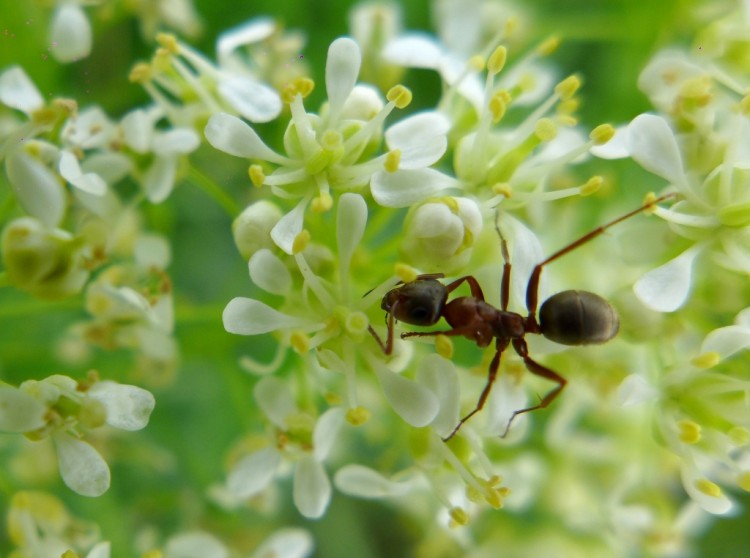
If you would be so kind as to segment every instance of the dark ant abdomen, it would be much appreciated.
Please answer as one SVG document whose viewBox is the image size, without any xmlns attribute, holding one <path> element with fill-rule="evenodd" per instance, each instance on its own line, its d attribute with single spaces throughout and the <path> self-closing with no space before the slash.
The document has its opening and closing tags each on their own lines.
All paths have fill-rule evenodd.
<svg viewBox="0 0 750 558">
<path fill-rule="evenodd" d="M 619 319 L 613 307 L 605 299 L 591 292 L 574 290 L 569 290 L 555 294 L 544 302 L 541 307 L 539 316 L 541 333 L 547 338 L 558 343 L 568 345 L 581 345 L 605 343 L 617 334 L 619 327 Z"/>
</svg>

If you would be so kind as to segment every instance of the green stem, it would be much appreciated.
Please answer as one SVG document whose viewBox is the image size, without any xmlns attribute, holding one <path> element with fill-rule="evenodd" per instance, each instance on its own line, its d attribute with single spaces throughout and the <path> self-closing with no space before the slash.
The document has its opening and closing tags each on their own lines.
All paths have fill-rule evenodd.
<svg viewBox="0 0 750 558">
<path fill-rule="evenodd" d="M 190 183 L 191 182 L 202 190 L 215 201 L 233 218 L 240 213 L 240 206 L 222 189 L 209 177 L 194 167 L 191 167 L 188 174 Z"/>
</svg>

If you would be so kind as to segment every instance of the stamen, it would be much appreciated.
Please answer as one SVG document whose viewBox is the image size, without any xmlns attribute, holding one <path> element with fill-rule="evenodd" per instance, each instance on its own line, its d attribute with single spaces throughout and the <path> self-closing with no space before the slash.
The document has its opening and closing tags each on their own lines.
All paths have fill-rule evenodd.
<svg viewBox="0 0 750 558">
<path fill-rule="evenodd" d="M 399 84 L 391 88 L 386 95 L 387 101 L 394 103 L 397 108 L 402 109 L 409 105 L 412 100 L 412 94 L 410 90 L 404 86 Z"/>
<path fill-rule="evenodd" d="M 257 164 L 251 164 L 248 170 L 248 174 L 250 179 L 254 186 L 258 188 L 262 187 L 266 180 L 266 176 L 261 165 Z"/>
<path fill-rule="evenodd" d="M 364 424 L 368 422 L 370 418 L 371 414 L 369 410 L 363 407 L 359 406 L 354 408 L 349 409 L 346 413 L 346 419 L 351 425 L 355 426 L 359 426 Z"/>
</svg>

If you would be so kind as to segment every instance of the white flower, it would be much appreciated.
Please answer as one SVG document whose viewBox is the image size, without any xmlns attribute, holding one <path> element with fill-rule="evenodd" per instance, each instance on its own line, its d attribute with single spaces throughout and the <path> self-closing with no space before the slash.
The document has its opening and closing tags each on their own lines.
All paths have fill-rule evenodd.
<svg viewBox="0 0 750 558">
<path fill-rule="evenodd" d="M 65 0 L 58 3 L 53 17 L 50 36 L 52 56 L 58 61 L 64 63 L 74 62 L 87 57 L 90 53 L 92 45 L 92 31 L 91 26 L 82 8 L 76 3 Z"/>
</svg>

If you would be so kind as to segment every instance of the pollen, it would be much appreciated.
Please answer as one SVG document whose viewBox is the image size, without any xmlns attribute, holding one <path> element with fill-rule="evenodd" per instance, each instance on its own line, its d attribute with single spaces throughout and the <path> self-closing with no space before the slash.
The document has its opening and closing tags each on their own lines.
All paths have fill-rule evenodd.
<svg viewBox="0 0 750 558">
<path fill-rule="evenodd" d="M 409 283 L 415 281 L 418 275 L 417 271 L 412 267 L 406 264 L 402 263 L 397 263 L 395 266 L 395 274 L 399 277 L 401 281 L 405 283 Z"/>
<path fill-rule="evenodd" d="M 507 48 L 501 45 L 496 48 L 490 56 L 487 63 L 488 72 L 491 74 L 496 74 L 500 72 L 503 68 L 506 62 L 507 58 Z"/>
<path fill-rule="evenodd" d="M 541 56 L 548 56 L 555 52 L 558 48 L 560 44 L 560 39 L 556 36 L 551 36 L 540 44 L 536 49 L 537 53 Z"/>
<path fill-rule="evenodd" d="M 311 209 L 316 212 L 321 213 L 325 212 L 331 209 L 333 204 L 333 200 L 329 192 L 321 192 L 319 196 L 313 199 L 311 205 Z"/>
<path fill-rule="evenodd" d="M 262 187 L 265 182 L 266 176 L 261 165 L 255 164 L 251 164 L 248 170 L 248 174 L 251 181 L 254 186 L 259 188 Z"/>
<path fill-rule="evenodd" d="M 589 136 L 592 141 L 597 145 L 601 145 L 607 143 L 613 138 L 615 134 L 615 130 L 613 126 L 609 124 L 603 124 L 598 126 L 593 129 Z"/>
<path fill-rule="evenodd" d="M 401 156 L 401 152 L 399 149 L 395 149 L 390 151 L 386 156 L 384 167 L 388 173 L 392 173 L 397 171 L 400 165 Z"/>
<path fill-rule="evenodd" d="M 397 108 L 402 109 L 409 105 L 412 100 L 412 94 L 410 90 L 404 86 L 399 84 L 391 88 L 386 95 L 387 100 L 395 104 Z"/>
<path fill-rule="evenodd" d="M 438 354 L 442 357 L 449 360 L 453 357 L 454 353 L 454 347 L 452 341 L 448 336 L 444 335 L 437 335 L 435 339 L 435 349 Z"/>
<path fill-rule="evenodd" d="M 550 118 L 541 118 L 536 123 L 534 133 L 541 141 L 545 142 L 552 141 L 557 135 L 557 126 Z"/>
<path fill-rule="evenodd" d="M 593 176 L 585 183 L 581 186 L 580 191 L 580 196 L 586 196 L 591 195 L 596 192 L 600 189 L 603 183 L 603 177 L 596 175 L 598 176 Z"/>
<path fill-rule="evenodd" d="M 450 509 L 449 512 L 452 527 L 461 526 L 467 525 L 469 520 L 468 513 L 462 508 L 457 506 Z"/>
<path fill-rule="evenodd" d="M 157 33 L 156 39 L 159 45 L 173 54 L 179 54 L 179 44 L 177 39 L 175 35 L 168 33 L 162 33 Z"/>
<path fill-rule="evenodd" d="M 710 351 L 697 356 L 690 361 L 692 365 L 698 368 L 704 369 L 708 369 L 713 367 L 717 365 L 721 360 L 720 354 L 714 351 Z"/>
<path fill-rule="evenodd" d="M 144 553 L 141 558 L 163 558 L 163 553 L 158 549 L 153 549 Z"/>
<path fill-rule="evenodd" d="M 696 489 L 697 489 L 704 494 L 716 498 L 720 498 L 722 495 L 722 491 L 720 486 L 713 482 L 707 479 L 697 479 L 694 485 Z"/>
<path fill-rule="evenodd" d="M 292 253 L 295 254 L 302 252 L 306 248 L 310 241 L 311 237 L 310 233 L 304 228 L 295 238 L 293 242 L 292 249 Z"/>
<path fill-rule="evenodd" d="M 679 421 L 677 425 L 679 429 L 679 438 L 683 443 L 690 444 L 695 444 L 699 442 L 701 438 L 701 429 L 700 425 L 693 421 L 687 419 Z"/>
<path fill-rule="evenodd" d="M 306 354 L 310 349 L 310 340 L 309 336 L 305 333 L 301 331 L 294 331 L 290 337 L 290 344 L 293 349 L 299 354 Z"/>
<path fill-rule="evenodd" d="M 363 407 L 358 406 L 348 410 L 346 413 L 346 419 L 351 425 L 355 426 L 359 426 L 364 424 L 368 422 L 371 415 L 370 411 Z"/>
<path fill-rule="evenodd" d="M 315 83 L 312 79 L 305 77 L 298 77 L 292 82 L 297 92 L 303 99 L 307 98 L 313 91 L 315 87 Z"/>
<path fill-rule="evenodd" d="M 555 86 L 555 92 L 561 99 L 566 100 L 571 98 L 581 86 L 581 81 L 579 77 L 575 75 L 571 75 L 559 83 Z"/>
</svg>

